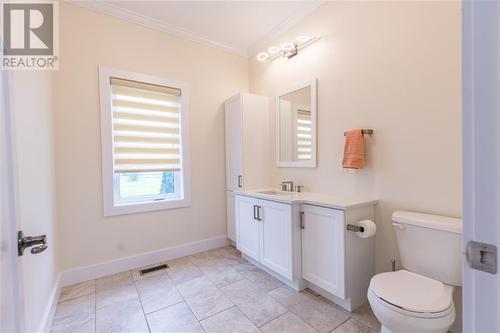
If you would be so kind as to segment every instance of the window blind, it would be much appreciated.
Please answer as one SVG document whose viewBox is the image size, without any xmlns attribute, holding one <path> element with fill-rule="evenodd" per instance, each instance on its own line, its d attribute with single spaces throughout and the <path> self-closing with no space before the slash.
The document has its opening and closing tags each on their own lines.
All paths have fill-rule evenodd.
<svg viewBox="0 0 500 333">
<path fill-rule="evenodd" d="M 297 122 L 296 126 L 297 140 L 296 144 L 297 150 L 296 154 L 298 160 L 310 160 L 311 158 L 312 137 L 311 124 L 311 112 L 306 110 L 302 110 L 298 109 L 297 112 Z"/>
<path fill-rule="evenodd" d="M 181 91 L 177 89 L 116 78 L 111 78 L 113 135 L 114 173 L 181 171 L 180 111 Z"/>
</svg>

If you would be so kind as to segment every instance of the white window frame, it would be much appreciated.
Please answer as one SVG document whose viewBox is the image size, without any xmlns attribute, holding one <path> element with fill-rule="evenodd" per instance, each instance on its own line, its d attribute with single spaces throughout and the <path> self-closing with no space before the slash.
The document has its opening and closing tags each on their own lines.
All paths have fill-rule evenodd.
<svg viewBox="0 0 500 333">
<path fill-rule="evenodd" d="M 111 216 L 177 208 L 188 207 L 191 205 L 191 182 L 189 144 L 188 101 L 188 86 L 186 83 L 167 80 L 156 77 L 112 68 L 104 66 L 99 66 L 99 86 L 100 98 L 101 132 L 102 174 L 103 198 L 103 210 L 104 216 Z M 122 200 L 115 202 L 115 180 L 114 169 L 113 146 L 112 107 L 110 78 L 112 77 L 175 88 L 181 90 L 180 126 L 181 138 L 181 158 L 182 188 L 180 196 L 175 198 L 164 196 L 158 200 L 159 198 L 155 196 L 148 200 L 143 197 L 133 200 Z"/>
</svg>

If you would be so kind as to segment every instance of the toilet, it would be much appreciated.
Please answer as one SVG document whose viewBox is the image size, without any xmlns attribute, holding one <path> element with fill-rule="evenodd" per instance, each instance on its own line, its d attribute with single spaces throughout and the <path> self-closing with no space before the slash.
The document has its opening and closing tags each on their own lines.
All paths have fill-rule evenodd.
<svg viewBox="0 0 500 333">
<path fill-rule="evenodd" d="M 409 332 L 436 333 L 447 332 L 455 320 L 455 309 L 452 297 L 454 286 L 462 286 L 462 260 L 461 256 L 462 248 L 462 221 L 459 219 L 421 213 L 402 211 L 395 211 L 392 217 L 392 224 L 395 229 L 403 269 L 398 271 L 381 273 L 376 275 L 371 279 L 368 291 L 368 300 L 375 315 L 382 325 L 382 333 L 405 333 Z"/>
</svg>

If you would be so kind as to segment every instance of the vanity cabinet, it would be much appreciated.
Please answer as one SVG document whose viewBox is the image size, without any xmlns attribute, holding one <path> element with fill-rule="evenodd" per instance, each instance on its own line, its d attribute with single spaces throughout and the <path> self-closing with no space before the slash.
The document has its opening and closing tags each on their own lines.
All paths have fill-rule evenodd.
<svg viewBox="0 0 500 333">
<path fill-rule="evenodd" d="M 236 246 L 242 253 L 264 266 L 288 280 L 293 280 L 292 253 L 293 249 L 292 238 L 292 205 L 238 195 L 235 196 L 236 216 Z"/>
<path fill-rule="evenodd" d="M 375 236 L 365 237 L 347 229 L 348 224 L 356 225 L 361 220 L 374 220 L 375 200 L 354 200 L 307 192 L 297 193 L 289 193 L 271 189 L 235 191 L 236 246 L 248 260 L 276 277 L 297 291 L 308 287 L 349 311 L 356 309 L 367 301 L 367 292 L 370 280 L 375 271 L 374 262 Z"/>
<path fill-rule="evenodd" d="M 235 220 L 234 213 L 229 205 L 233 200 L 234 191 L 248 189 L 262 188 L 271 185 L 271 177 L 269 171 L 271 167 L 271 155 L 269 142 L 271 142 L 269 127 L 269 101 L 267 97 L 246 93 L 240 93 L 226 100 L 224 105 L 225 125 L 226 180 L 227 210 L 227 222 L 228 238 L 235 241 Z"/>
<path fill-rule="evenodd" d="M 342 299 L 345 299 L 345 271 L 344 212 L 339 210 L 308 205 L 302 205 L 301 221 L 302 231 L 302 277 L 306 280 Z"/>
</svg>

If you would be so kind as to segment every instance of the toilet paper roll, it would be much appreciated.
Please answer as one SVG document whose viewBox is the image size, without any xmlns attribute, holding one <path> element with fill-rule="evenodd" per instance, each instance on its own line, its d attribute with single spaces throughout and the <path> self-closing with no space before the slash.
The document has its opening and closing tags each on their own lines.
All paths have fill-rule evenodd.
<svg viewBox="0 0 500 333">
<path fill-rule="evenodd" d="M 351 224 L 361 227 L 363 227 L 363 231 L 361 231 L 355 232 L 356 235 L 361 238 L 368 238 L 374 236 L 376 233 L 376 225 L 373 221 L 369 220 L 362 220 L 353 223 Z"/>
</svg>

